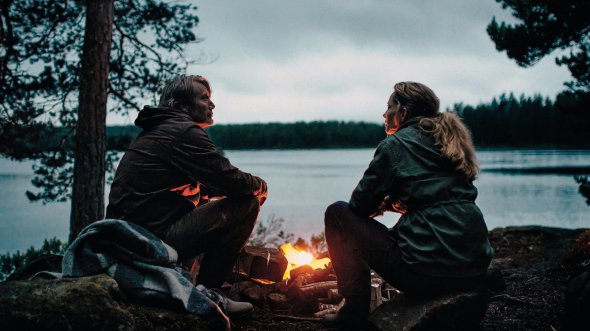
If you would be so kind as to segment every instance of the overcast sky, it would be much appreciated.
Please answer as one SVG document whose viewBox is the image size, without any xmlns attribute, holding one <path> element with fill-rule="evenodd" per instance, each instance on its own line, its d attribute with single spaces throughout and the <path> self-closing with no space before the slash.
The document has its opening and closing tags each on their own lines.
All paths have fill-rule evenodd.
<svg viewBox="0 0 590 331">
<path fill-rule="evenodd" d="M 457 102 L 472 104 L 488 101 L 504 92 L 535 94 L 553 97 L 564 88 L 562 83 L 570 78 L 566 68 L 555 65 L 554 57 L 547 57 L 531 68 L 520 68 L 503 53 L 498 52 L 484 29 L 493 17 L 511 19 L 509 13 L 493 0 L 384 0 L 380 1 L 318 0 L 279 1 L 267 0 L 217 0 L 213 1 L 197 0 L 199 24 L 194 32 L 205 41 L 187 47 L 187 57 L 198 58 L 201 53 L 212 54 L 218 57 L 213 63 L 191 66 L 188 73 L 205 75 L 212 84 L 213 100 L 217 105 L 214 116 L 216 123 L 281 122 L 320 120 L 357 120 L 380 122 L 394 83 L 400 81 L 419 81 L 429 86 L 438 94 L 443 109 Z M 128 119 L 110 118 L 110 122 L 132 122 L 137 115 L 133 112 Z"/>
</svg>

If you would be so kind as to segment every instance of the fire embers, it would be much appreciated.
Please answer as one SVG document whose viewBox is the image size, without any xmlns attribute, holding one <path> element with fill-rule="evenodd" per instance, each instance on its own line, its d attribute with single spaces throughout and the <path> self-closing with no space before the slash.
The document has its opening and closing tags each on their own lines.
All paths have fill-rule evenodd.
<svg viewBox="0 0 590 331">
<path fill-rule="evenodd" d="M 276 310 L 289 311 L 295 313 L 312 313 L 319 310 L 319 304 L 328 302 L 336 304 L 341 301 L 341 297 L 337 295 L 337 284 L 335 275 L 328 257 L 316 258 L 310 253 L 296 248 L 290 244 L 282 246 L 280 250 L 270 248 L 246 247 L 240 258 L 239 267 L 242 276 L 249 278 L 251 282 L 241 282 L 232 290 L 247 300 L 259 304 L 267 303 L 270 308 Z M 329 291 L 333 291 L 329 297 Z"/>
<path fill-rule="evenodd" d="M 319 269 L 327 269 L 331 262 L 330 258 L 327 257 L 319 259 L 316 259 L 311 253 L 304 250 L 298 249 L 289 243 L 288 243 L 281 246 L 280 249 L 283 253 L 288 262 L 287 267 L 283 276 L 283 280 L 294 278 L 290 275 L 292 270 L 308 266 L 304 269 L 306 273 L 307 272 Z M 301 271 L 295 274 L 298 275 L 304 271 Z"/>
</svg>

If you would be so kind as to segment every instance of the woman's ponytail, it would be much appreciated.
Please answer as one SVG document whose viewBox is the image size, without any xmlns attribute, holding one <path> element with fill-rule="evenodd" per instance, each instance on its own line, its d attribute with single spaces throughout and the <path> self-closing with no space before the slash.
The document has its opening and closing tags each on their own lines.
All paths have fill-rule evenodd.
<svg viewBox="0 0 590 331">
<path fill-rule="evenodd" d="M 439 111 L 440 102 L 438 98 L 430 88 L 423 84 L 415 82 L 400 82 L 394 85 L 394 91 L 393 96 L 401 106 L 408 110 L 409 118 L 416 117 L 420 118 L 420 125 L 423 131 L 432 135 L 435 145 L 440 148 L 442 155 L 456 165 L 456 169 L 464 173 L 471 181 L 477 177 L 479 170 L 476 159 L 475 150 L 470 132 L 462 122 L 458 115 L 452 112 L 445 112 L 443 113 Z"/>
<path fill-rule="evenodd" d="M 440 148 L 442 155 L 456 164 L 456 169 L 464 173 L 469 179 L 474 180 L 479 173 L 474 146 L 470 131 L 462 122 L 459 116 L 452 112 L 443 112 L 431 117 L 425 117 L 420 120 L 420 125 L 422 130 L 432 135 L 435 145 Z"/>
</svg>

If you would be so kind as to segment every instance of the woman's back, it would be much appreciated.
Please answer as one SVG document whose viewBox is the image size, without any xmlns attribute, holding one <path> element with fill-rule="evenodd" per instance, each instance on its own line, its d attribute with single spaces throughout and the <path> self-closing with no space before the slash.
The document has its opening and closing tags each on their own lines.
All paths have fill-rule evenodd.
<svg viewBox="0 0 590 331">
<path fill-rule="evenodd" d="M 439 148 L 434 145 L 432 138 L 429 134 L 422 131 L 418 123 L 418 119 L 410 119 L 397 133 L 386 138 L 387 142 L 397 155 L 394 170 L 395 178 L 390 195 L 399 198 L 401 203 L 409 210 L 415 210 L 436 204 L 461 201 L 475 201 L 477 194 L 477 189 L 473 186 L 472 181 L 462 172 L 456 169 L 456 164 L 442 155 Z"/>
<path fill-rule="evenodd" d="M 439 276 L 469 276 L 479 274 L 487 267 L 492 255 L 492 250 L 487 238 L 487 228 L 480 210 L 475 204 L 477 190 L 468 176 L 462 171 L 458 169 L 456 163 L 441 154 L 440 148 L 435 145 L 431 134 L 421 129 L 418 118 L 414 118 L 407 121 L 395 134 L 388 137 L 384 142 L 388 144 L 394 159 L 392 170 L 394 174 L 389 193 L 389 197 L 399 211 L 404 213 L 395 227 L 391 231 L 393 236 L 397 239 L 405 261 L 427 274 Z"/>
</svg>

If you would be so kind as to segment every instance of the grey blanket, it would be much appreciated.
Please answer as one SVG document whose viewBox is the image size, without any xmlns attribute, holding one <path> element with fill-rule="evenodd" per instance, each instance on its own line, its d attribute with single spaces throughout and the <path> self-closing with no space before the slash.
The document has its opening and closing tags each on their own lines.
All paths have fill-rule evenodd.
<svg viewBox="0 0 590 331">
<path fill-rule="evenodd" d="M 227 318 L 218 305 L 221 298 L 218 294 L 200 285 L 196 287 L 192 284 L 190 274 L 176 265 L 178 255 L 176 251 L 153 234 L 140 226 L 133 223 L 110 219 L 96 222 L 84 228 L 67 250 L 63 259 L 62 272 L 64 277 L 76 277 L 93 275 L 103 273 L 110 275 L 116 280 L 122 291 L 131 297 L 146 303 L 172 305 L 183 308 L 189 312 L 204 317 Z"/>
</svg>

